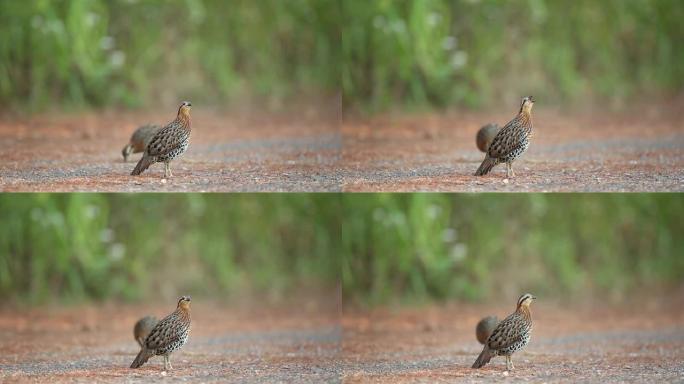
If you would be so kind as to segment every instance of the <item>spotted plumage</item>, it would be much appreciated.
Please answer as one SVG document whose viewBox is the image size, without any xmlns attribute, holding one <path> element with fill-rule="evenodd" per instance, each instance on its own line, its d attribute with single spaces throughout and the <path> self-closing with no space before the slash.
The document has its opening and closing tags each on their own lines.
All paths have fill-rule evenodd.
<svg viewBox="0 0 684 384">
<path fill-rule="evenodd" d="M 155 355 L 159 355 L 164 356 L 164 370 L 172 369 L 170 361 L 170 354 L 179 349 L 187 342 L 189 335 L 191 322 L 190 313 L 190 297 L 184 296 L 178 300 L 177 308 L 174 312 L 157 323 L 150 333 L 145 339 L 141 350 L 130 367 L 137 368 L 141 366 L 151 357 Z"/>
<path fill-rule="evenodd" d="M 122 149 L 122 154 L 124 158 L 124 161 L 127 161 L 129 155 L 133 153 L 139 153 L 144 151 L 151 140 L 154 136 L 161 128 L 161 126 L 154 124 L 148 124 L 140 127 L 134 132 L 130 139 L 128 144 Z"/>
<path fill-rule="evenodd" d="M 521 156 L 528 149 L 533 129 L 531 111 L 534 101 L 533 96 L 523 97 L 518 115 L 503 127 L 496 135 L 487 149 L 486 156 L 474 175 L 479 176 L 489 173 L 494 166 L 503 163 L 507 163 L 507 177 L 515 176 L 512 167 L 512 163 Z"/>
<path fill-rule="evenodd" d="M 526 346 L 530 339 L 532 328 L 532 322 L 530 310 L 530 305 L 536 298 L 527 292 L 518 299 L 516 311 L 498 324 L 484 345 L 484 348 L 471 368 L 480 368 L 489 362 L 492 357 L 505 355 L 507 370 L 515 369 L 512 362 L 512 354 L 520 350 Z"/>
<path fill-rule="evenodd" d="M 157 132 L 148 144 L 142 157 L 131 174 L 138 175 L 148 168 L 151 165 L 157 162 L 163 162 L 165 165 L 165 177 L 171 177 L 170 161 L 182 155 L 188 149 L 191 130 L 190 117 L 191 102 L 184 101 L 179 108 L 176 119 Z"/>
<path fill-rule="evenodd" d="M 158 322 L 156 318 L 152 316 L 145 316 L 136 323 L 134 327 L 134 338 L 142 348 L 144 341 Z"/>
</svg>

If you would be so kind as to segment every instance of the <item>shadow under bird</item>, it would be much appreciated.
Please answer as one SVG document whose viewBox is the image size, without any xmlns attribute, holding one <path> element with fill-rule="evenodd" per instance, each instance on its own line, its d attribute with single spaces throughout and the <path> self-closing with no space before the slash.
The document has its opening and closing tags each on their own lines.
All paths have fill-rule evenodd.
<svg viewBox="0 0 684 384">
<path fill-rule="evenodd" d="M 513 370 L 512 354 L 524 348 L 528 343 L 531 337 L 532 327 L 532 320 L 530 310 L 531 302 L 537 298 L 527 292 L 518 299 L 516 311 L 498 324 L 492 333 L 484 344 L 483 350 L 471 368 L 481 368 L 489 362 L 493 356 L 505 356 L 507 370 Z"/>
<path fill-rule="evenodd" d="M 515 173 L 513 172 L 512 165 L 514 161 L 523 155 L 529 146 L 533 128 L 531 111 L 535 101 L 532 96 L 523 97 L 520 108 L 519 113 L 498 132 L 487 149 L 485 158 L 475 173 L 475 176 L 481 176 L 489 173 L 494 166 L 503 163 L 507 163 L 507 177 L 514 177 Z"/>
<path fill-rule="evenodd" d="M 152 316 L 145 316 L 136 323 L 134 327 L 134 337 L 141 347 L 142 347 L 145 340 L 150 333 L 154 328 L 158 322 L 156 318 Z"/>
<path fill-rule="evenodd" d="M 148 336 L 144 340 L 141 350 L 129 368 L 138 368 L 148 361 L 148 359 L 156 355 L 164 356 L 164 370 L 168 370 L 172 369 L 170 358 L 171 353 L 178 350 L 187 342 L 189 335 L 191 322 L 190 311 L 190 304 L 191 300 L 189 296 L 183 296 L 179 300 L 175 311 L 157 323 Z"/>
<path fill-rule="evenodd" d="M 150 141 L 145 150 L 143 156 L 137 164 L 131 175 L 139 175 L 155 162 L 162 162 L 165 164 L 165 170 L 164 177 L 171 177 L 170 161 L 182 155 L 188 149 L 191 130 L 190 114 L 191 104 L 189 101 L 183 101 L 179 108 L 176 119 L 171 122 L 157 132 Z"/>
<path fill-rule="evenodd" d="M 132 135 L 128 144 L 122 149 L 122 153 L 125 163 L 131 153 L 139 153 L 145 151 L 146 147 L 154 136 L 161 128 L 161 126 L 154 124 L 147 124 L 139 127 Z"/>
</svg>

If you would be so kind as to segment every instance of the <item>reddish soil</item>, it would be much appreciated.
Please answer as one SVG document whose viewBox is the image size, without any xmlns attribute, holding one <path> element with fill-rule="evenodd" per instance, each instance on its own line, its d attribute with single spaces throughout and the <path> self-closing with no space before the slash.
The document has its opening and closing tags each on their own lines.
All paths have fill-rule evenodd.
<svg viewBox="0 0 684 384">
<path fill-rule="evenodd" d="M 515 371 L 506 372 L 504 358 L 498 357 L 480 371 L 469 368 L 481 350 L 474 334 L 475 323 L 484 315 L 493 314 L 502 318 L 512 311 L 509 305 L 479 305 L 454 303 L 416 308 L 346 309 L 341 319 L 334 302 L 322 304 L 318 301 L 303 302 L 296 305 L 272 307 L 262 303 L 258 308 L 193 300 L 193 328 L 187 345 L 172 355 L 173 370 L 164 373 L 162 357 L 154 357 L 140 369 L 128 369 L 139 348 L 132 335 L 133 324 L 141 316 L 150 314 L 161 317 L 171 311 L 167 306 L 114 304 L 32 309 L 0 309 L 0 382 L 147 382 L 151 380 L 203 382 L 318 383 L 491 382 L 671 382 L 684 380 L 684 306 L 682 300 L 657 304 L 647 300 L 634 307 L 560 305 L 540 302 L 533 304 L 534 329 L 530 345 L 514 356 Z"/>
<path fill-rule="evenodd" d="M 171 312 L 169 308 L 157 305 L 115 305 L 25 310 L 0 310 L 0 382 L 148 382 L 152 380 L 203 382 L 259 382 L 263 383 L 302 382 L 317 383 L 335 381 L 340 375 L 335 370 L 335 358 L 338 354 L 341 332 L 336 310 L 327 308 L 316 302 L 301 303 L 293 309 L 272 308 L 250 309 L 205 302 L 195 299 L 192 305 L 192 327 L 188 344 L 171 356 L 173 370 L 163 372 L 163 357 L 154 357 L 139 369 L 128 369 L 140 348 L 133 338 L 133 325 L 140 316 L 151 314 L 160 318 Z"/>
<path fill-rule="evenodd" d="M 570 308 L 560 305 L 537 303 L 532 304 L 533 332 L 531 340 L 527 347 L 513 356 L 514 370 L 506 373 L 505 357 L 496 357 L 484 368 L 476 370 L 469 368 L 483 348 L 475 339 L 475 324 L 485 315 L 493 314 L 502 319 L 514 310 L 508 306 L 480 306 L 451 304 L 441 307 L 433 306 L 417 309 L 384 309 L 345 315 L 343 322 L 343 359 L 345 383 L 430 383 L 463 382 L 593 382 L 597 383 L 652 382 L 656 383 L 684 381 L 684 303 L 680 300 L 669 305 L 652 305 L 648 302 L 633 308 L 613 308 L 604 306 L 591 308 Z"/>
<path fill-rule="evenodd" d="M 684 191 L 684 126 L 679 111 L 684 109 L 684 103 L 667 107 L 641 108 L 638 114 L 596 113 L 570 113 L 537 106 L 534 111 L 535 135 L 529 150 L 514 166 L 517 177 L 505 178 L 505 166 L 498 166 L 486 177 L 471 176 L 485 156 L 475 148 L 475 135 L 480 126 L 488 122 L 505 124 L 513 113 L 461 112 L 452 111 L 441 114 L 383 115 L 372 118 L 348 118 L 341 122 L 338 104 L 332 103 L 328 107 L 306 109 L 301 112 L 277 115 L 257 112 L 221 112 L 193 108 L 193 131 L 190 148 L 183 157 L 171 163 L 174 177 L 163 180 L 163 164 L 157 164 L 138 178 L 128 175 L 141 155 L 134 154 L 126 164 L 119 152 L 137 126 L 148 122 L 165 123 L 173 117 L 173 113 L 154 114 L 105 112 L 80 115 L 40 116 L 29 118 L 2 118 L 0 125 L 0 191 L 181 191 L 467 191 Z"/>
<path fill-rule="evenodd" d="M 153 191 L 322 191 L 339 190 L 340 181 L 335 176 L 335 165 L 339 158 L 340 145 L 338 107 L 333 103 L 324 107 L 307 109 L 290 114 L 265 114 L 259 111 L 220 112 L 198 108 L 193 108 L 191 144 L 187 152 L 171 164 L 174 177 L 163 180 L 164 164 L 155 164 L 138 178 L 129 175 L 142 154 L 132 154 L 126 164 L 120 152 L 135 129 L 142 124 L 151 123 L 165 124 L 174 118 L 174 108 L 168 113 L 114 112 L 51 116 L 45 115 L 28 118 L 3 118 L 0 124 L 0 191 L 103 191 L 126 192 Z"/>
<path fill-rule="evenodd" d="M 475 134 L 482 125 L 491 122 L 503 125 L 513 117 L 515 107 L 509 113 L 463 112 L 450 111 L 442 114 L 388 115 L 368 119 L 348 118 L 343 124 L 342 187 L 344 191 L 443 191 L 466 192 L 495 191 L 528 192 L 551 191 L 645 191 L 684 191 L 684 122 L 681 117 L 684 103 L 666 107 L 640 108 L 639 113 L 623 114 L 602 112 L 572 113 L 549 109 L 538 103 L 533 112 L 534 136 L 528 152 L 514 164 L 515 178 L 505 178 L 505 165 L 498 165 L 490 174 L 483 177 L 472 176 L 485 156 L 475 146 Z"/>
</svg>

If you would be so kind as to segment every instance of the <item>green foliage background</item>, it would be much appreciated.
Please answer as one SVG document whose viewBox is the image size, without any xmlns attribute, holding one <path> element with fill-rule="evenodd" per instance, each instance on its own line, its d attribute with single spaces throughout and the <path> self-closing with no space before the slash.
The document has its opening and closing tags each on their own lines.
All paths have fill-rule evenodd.
<svg viewBox="0 0 684 384">
<path fill-rule="evenodd" d="M 474 107 L 502 100 L 517 100 L 524 95 L 532 94 L 547 104 L 601 100 L 621 102 L 631 98 L 642 99 L 646 96 L 667 96 L 681 92 L 684 84 L 684 27 L 684 2 L 677 0 L 431 0 L 386 0 L 346 1 L 342 2 L 344 20 L 342 38 L 342 85 L 345 105 L 370 110 L 409 105 L 442 107 L 451 104 Z"/>
<path fill-rule="evenodd" d="M 418 106 L 441 107 L 449 105 L 476 107 L 533 94 L 546 103 L 609 101 L 619 104 L 633 98 L 670 97 L 682 91 L 684 83 L 684 27 L 684 2 L 677 0 L 307 0 L 28 0 L 24 1 L 0 0 L 0 103 L 30 108 L 81 106 L 139 106 L 154 101 L 176 102 L 187 98 L 205 105 L 260 100 L 271 106 L 285 106 L 292 98 L 342 93 L 345 107 L 374 111 L 390 107 Z"/>
<path fill-rule="evenodd" d="M 342 275 L 345 298 L 368 303 L 382 303 L 390 300 L 411 301 L 455 298 L 478 300 L 496 297 L 516 296 L 522 291 L 532 291 L 539 295 L 566 299 L 596 297 L 620 300 L 635 292 L 648 295 L 663 289 L 680 286 L 684 281 L 684 220 L 684 200 L 679 194 L 535 194 L 513 195 L 487 194 L 376 194 L 366 195 L 344 194 L 342 198 L 343 216 L 342 229 Z"/>
<path fill-rule="evenodd" d="M 339 86 L 339 6 L 335 0 L 173 0 L 0 0 L 0 103 L 35 108 L 70 105 L 74 106 L 139 105 L 152 100 L 190 99 L 206 105 L 252 97 L 268 101 L 277 101 L 302 93 L 338 92 Z"/>
<path fill-rule="evenodd" d="M 0 296 L 35 304 L 52 299 L 71 300 L 119 298 L 126 299 L 148 298 L 161 293 L 171 296 L 185 291 L 198 295 L 234 298 L 252 294 L 278 299 L 302 292 L 333 291 L 342 282 L 344 301 L 377 304 L 392 301 L 415 302 L 450 299 L 483 300 L 530 291 L 549 298 L 598 297 L 619 300 L 638 292 L 652 294 L 681 286 L 684 281 L 683 199 L 678 194 L 527 194 L 523 195 L 413 194 L 266 194 L 230 195 L 196 194 L 173 195 L 79 194 L 1 194 L 0 203 Z"/>
<path fill-rule="evenodd" d="M 175 295 L 186 292 L 207 296 L 239 298 L 253 293 L 277 299 L 294 292 L 313 287 L 336 287 L 339 281 L 339 198 L 333 195 L 276 194 L 272 195 L 208 194 L 159 195 L 155 194 L 0 194 L 0 295 L 28 302 L 40 302 L 51 299 L 71 300 L 116 298 L 131 299 L 154 297 L 160 293 Z"/>
</svg>

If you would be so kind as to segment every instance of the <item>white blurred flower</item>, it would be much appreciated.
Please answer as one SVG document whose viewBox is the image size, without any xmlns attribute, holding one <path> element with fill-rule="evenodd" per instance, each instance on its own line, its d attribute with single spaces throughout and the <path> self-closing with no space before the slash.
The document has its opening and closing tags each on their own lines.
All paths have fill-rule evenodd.
<svg viewBox="0 0 684 384">
<path fill-rule="evenodd" d="M 125 253 L 125 245 L 124 245 L 120 243 L 115 243 L 110 246 L 109 251 L 109 255 L 110 259 L 114 261 L 118 261 L 122 259 L 124 257 Z"/>
<path fill-rule="evenodd" d="M 432 220 L 436 219 L 439 215 L 443 209 L 439 206 L 434 204 L 428 207 L 426 211 L 427 212 L 427 216 Z"/>
<path fill-rule="evenodd" d="M 390 27 L 392 31 L 398 34 L 404 34 L 406 30 L 406 26 L 403 20 L 401 19 L 397 19 L 392 22 Z"/>
<path fill-rule="evenodd" d="M 52 32 L 55 34 L 60 35 L 64 33 L 64 26 L 61 20 L 57 19 L 48 22 L 46 27 L 47 31 Z"/>
<path fill-rule="evenodd" d="M 462 243 L 458 243 L 451 247 L 449 254 L 450 257 L 454 262 L 459 263 L 463 261 L 466 257 L 467 253 L 467 248 L 466 244 Z"/>
<path fill-rule="evenodd" d="M 457 50 L 451 57 L 451 65 L 453 69 L 459 69 L 463 68 L 466 64 L 468 59 L 468 56 L 466 52 L 462 50 Z"/>
<path fill-rule="evenodd" d="M 443 50 L 450 50 L 454 49 L 457 45 L 457 38 L 454 36 L 447 36 L 442 39 L 441 45 Z"/>
<path fill-rule="evenodd" d="M 114 238 L 114 231 L 110 228 L 104 228 L 100 233 L 100 238 L 101 242 L 107 243 L 111 242 Z"/>
<path fill-rule="evenodd" d="M 441 15 L 435 12 L 431 13 L 427 16 L 427 24 L 431 27 L 433 27 L 437 25 L 441 20 Z"/>
<path fill-rule="evenodd" d="M 395 212 L 390 215 L 390 216 L 387 221 L 387 224 L 392 225 L 398 226 L 402 226 L 405 225 L 406 221 L 404 214 L 401 212 Z"/>
<path fill-rule="evenodd" d="M 110 64 L 115 68 L 117 68 L 122 67 L 125 61 L 125 53 L 119 50 L 115 50 L 110 56 Z"/>
<path fill-rule="evenodd" d="M 443 230 L 441 235 L 442 239 L 443 242 L 448 243 L 455 241 L 457 238 L 457 231 L 453 228 L 447 228 Z"/>
<path fill-rule="evenodd" d="M 85 207 L 84 213 L 86 218 L 90 220 L 94 219 L 99 213 L 99 207 L 94 205 L 89 205 Z"/>
<path fill-rule="evenodd" d="M 54 211 L 56 212 L 50 212 L 47 218 L 47 222 L 55 226 L 56 227 L 60 227 L 64 225 L 64 218 L 61 212 Z"/>
<path fill-rule="evenodd" d="M 109 50 L 113 48 L 114 47 L 114 43 L 115 41 L 113 37 L 109 36 L 103 36 L 100 41 L 100 45 L 101 49 L 105 50 Z"/>
<path fill-rule="evenodd" d="M 100 16 L 95 13 L 91 12 L 88 12 L 85 17 L 85 22 L 86 26 L 91 27 L 95 26 L 95 24 L 99 21 L 100 17 Z"/>
</svg>

